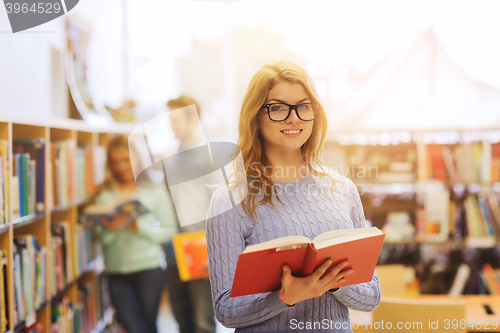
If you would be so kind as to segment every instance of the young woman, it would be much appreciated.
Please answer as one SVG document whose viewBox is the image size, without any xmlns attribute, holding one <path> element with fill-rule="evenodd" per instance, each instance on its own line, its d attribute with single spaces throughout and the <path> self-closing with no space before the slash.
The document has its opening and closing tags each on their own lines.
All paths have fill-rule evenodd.
<svg viewBox="0 0 500 333">
<path fill-rule="evenodd" d="M 208 215 L 214 217 L 207 219 L 207 243 L 214 310 L 219 321 L 227 327 L 238 328 L 236 332 L 286 332 L 306 328 L 307 323 L 320 323 L 322 332 L 352 332 L 347 308 L 364 311 L 371 311 L 379 305 L 381 294 L 379 281 L 375 273 L 371 282 L 337 288 L 347 274 L 352 273 L 352 269 L 341 271 L 349 262 L 345 261 L 332 266 L 331 260 L 327 260 L 310 275 L 305 277 L 295 277 L 291 275 L 290 268 L 284 265 L 280 291 L 230 298 L 230 292 L 239 254 L 248 246 L 284 236 L 301 235 L 311 239 L 324 232 L 337 229 L 364 228 L 364 213 L 358 192 L 352 181 L 338 174 L 328 174 L 319 160 L 327 130 L 327 119 L 312 80 L 302 68 L 290 62 L 273 62 L 262 67 L 253 77 L 243 101 L 239 119 L 239 136 L 238 143 L 243 157 L 245 174 L 236 174 L 230 193 L 228 187 L 219 187 L 212 198 Z M 246 184 L 248 194 L 239 205 L 234 206 L 233 196 L 238 196 L 236 188 Z"/>
<path fill-rule="evenodd" d="M 132 220 L 129 214 L 117 214 L 111 219 L 101 219 L 102 225 L 97 226 L 96 230 L 102 243 L 105 260 L 105 271 L 108 277 L 110 294 L 113 306 L 116 310 L 118 320 L 128 333 L 157 333 L 156 322 L 162 290 L 165 283 L 165 274 L 161 266 L 164 261 L 164 256 L 161 244 L 169 240 L 177 231 L 177 225 L 174 207 L 166 191 L 139 188 L 135 181 L 129 153 L 128 140 L 127 136 L 119 136 L 110 141 L 107 150 L 107 165 L 110 176 L 101 187 L 96 198 L 96 204 L 105 204 L 120 196 L 126 195 L 136 199 L 151 212 Z"/>
</svg>

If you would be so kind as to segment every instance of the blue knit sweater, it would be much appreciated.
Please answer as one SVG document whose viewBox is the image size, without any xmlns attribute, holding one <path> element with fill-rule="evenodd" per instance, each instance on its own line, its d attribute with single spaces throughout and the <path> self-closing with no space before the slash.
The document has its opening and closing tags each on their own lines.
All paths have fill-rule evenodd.
<svg viewBox="0 0 500 333">
<path fill-rule="evenodd" d="M 381 293 L 379 280 L 374 274 L 371 282 L 343 287 L 334 292 L 326 292 L 323 296 L 302 301 L 289 308 L 278 298 L 278 291 L 266 293 L 230 298 L 230 292 L 239 254 L 248 246 L 281 237 L 292 235 L 301 235 L 312 239 L 319 234 L 332 230 L 364 227 L 364 214 L 358 191 L 352 181 L 339 174 L 331 174 L 336 181 L 333 192 L 331 180 L 326 177 L 318 177 L 311 174 L 296 182 L 288 183 L 276 182 L 280 186 L 279 197 L 283 204 L 273 200 L 278 212 L 269 205 L 257 205 L 258 222 L 252 221 L 243 210 L 242 205 L 233 206 L 226 186 L 218 188 L 212 198 L 209 210 L 209 216 L 215 216 L 207 220 L 207 245 L 213 304 L 217 319 L 226 327 L 237 328 L 236 332 L 296 332 L 300 331 L 329 332 L 353 332 L 350 324 L 348 308 L 360 311 L 373 311 L 380 302 Z"/>
</svg>

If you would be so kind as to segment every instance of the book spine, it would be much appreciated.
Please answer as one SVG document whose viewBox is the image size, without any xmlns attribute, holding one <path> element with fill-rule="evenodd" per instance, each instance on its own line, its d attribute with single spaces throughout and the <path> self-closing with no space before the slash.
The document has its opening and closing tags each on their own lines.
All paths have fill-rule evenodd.
<svg viewBox="0 0 500 333">
<path fill-rule="evenodd" d="M 17 172 L 19 184 L 19 216 L 21 217 L 25 215 L 24 199 L 24 173 L 22 165 L 23 165 L 22 160 L 21 154 L 16 154 L 15 160 L 16 162 L 17 168 Z"/>
<path fill-rule="evenodd" d="M 318 251 L 315 248 L 313 243 L 309 243 L 307 249 L 306 254 L 304 258 L 304 262 L 301 273 L 302 276 L 307 276 L 313 273 L 314 269 L 314 265 Z"/>
<path fill-rule="evenodd" d="M 45 158 L 45 148 L 44 144 L 43 146 L 37 149 L 37 162 L 36 167 L 37 165 L 36 171 L 37 175 L 36 177 L 37 181 L 36 188 L 36 212 L 43 212 L 45 209 L 44 203 L 45 203 Z"/>
<path fill-rule="evenodd" d="M 23 174 L 24 179 L 23 181 L 24 189 L 23 187 L 24 193 L 23 199 L 24 201 L 24 210 L 25 208 L 24 215 L 32 214 L 31 213 L 29 207 L 30 186 L 29 175 L 29 162 L 30 156 L 28 153 L 24 153 L 23 155 L 22 153 Z"/>
</svg>

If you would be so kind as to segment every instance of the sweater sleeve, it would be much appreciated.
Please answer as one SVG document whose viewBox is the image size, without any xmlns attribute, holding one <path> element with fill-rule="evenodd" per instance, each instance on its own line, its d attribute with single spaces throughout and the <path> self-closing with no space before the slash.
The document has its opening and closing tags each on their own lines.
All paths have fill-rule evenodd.
<svg viewBox="0 0 500 333">
<path fill-rule="evenodd" d="M 137 220 L 138 226 L 138 234 L 147 238 L 155 243 L 160 244 L 167 242 L 174 235 L 178 232 L 177 218 L 172 200 L 167 191 L 163 189 L 152 189 L 149 191 L 154 191 L 151 195 L 155 201 L 154 207 L 152 210 L 152 214 L 148 214 L 142 217 Z"/>
<path fill-rule="evenodd" d="M 207 234 L 207 248 L 209 259 L 210 279 L 214 311 L 217 318 L 225 327 L 237 328 L 249 326 L 268 320 L 289 307 L 278 298 L 278 291 L 266 293 L 229 298 L 239 254 L 245 249 L 245 236 L 251 232 L 250 228 L 246 228 L 243 217 L 237 212 L 237 208 L 233 207 L 227 190 L 219 188 L 214 194 L 209 207 L 206 230 Z"/>
<path fill-rule="evenodd" d="M 341 287 L 337 290 L 333 292 L 338 301 L 347 307 L 359 311 L 372 311 L 377 307 L 381 300 L 381 293 L 380 282 L 374 271 L 371 282 L 357 284 L 349 286 Z M 347 195 L 347 201 L 350 206 L 350 216 L 354 226 L 354 228 L 365 228 L 365 219 L 361 200 L 356 187 L 353 182 L 349 180 Z"/>
</svg>

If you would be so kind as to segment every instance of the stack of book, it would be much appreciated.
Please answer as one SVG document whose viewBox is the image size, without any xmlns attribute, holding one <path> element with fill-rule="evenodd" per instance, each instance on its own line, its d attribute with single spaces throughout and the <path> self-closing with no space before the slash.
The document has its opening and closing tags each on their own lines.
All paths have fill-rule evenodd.
<svg viewBox="0 0 500 333">
<path fill-rule="evenodd" d="M 36 311 L 46 300 L 46 273 L 47 261 L 46 248 L 43 246 L 38 246 L 34 235 L 21 235 L 14 238 L 14 290 L 15 290 L 13 319 L 15 323 L 25 320 L 25 326 L 28 327 L 35 323 L 36 319 Z"/>
</svg>

